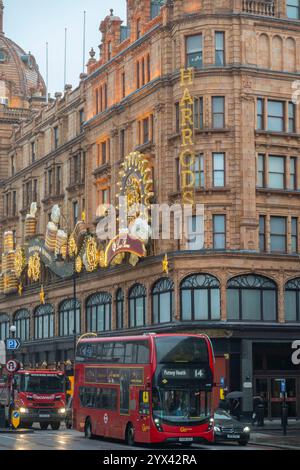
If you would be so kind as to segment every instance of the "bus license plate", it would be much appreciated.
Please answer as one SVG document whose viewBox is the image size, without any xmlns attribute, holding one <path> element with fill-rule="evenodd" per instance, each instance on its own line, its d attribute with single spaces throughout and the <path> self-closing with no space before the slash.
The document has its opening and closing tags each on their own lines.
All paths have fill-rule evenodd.
<svg viewBox="0 0 300 470">
<path fill-rule="evenodd" d="M 42 418 L 50 418 L 50 415 L 48 414 L 40 414 L 39 417 Z"/>
<path fill-rule="evenodd" d="M 194 439 L 191 437 L 188 437 L 184 438 L 179 438 L 179 442 L 193 442 Z"/>
<path fill-rule="evenodd" d="M 227 437 L 229 439 L 240 439 L 240 435 L 234 434 L 228 434 Z"/>
</svg>

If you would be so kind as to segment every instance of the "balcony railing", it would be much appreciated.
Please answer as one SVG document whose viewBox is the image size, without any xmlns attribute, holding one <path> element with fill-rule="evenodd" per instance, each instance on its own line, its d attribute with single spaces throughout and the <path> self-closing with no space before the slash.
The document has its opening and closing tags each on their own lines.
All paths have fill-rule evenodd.
<svg viewBox="0 0 300 470">
<path fill-rule="evenodd" d="M 272 0 L 242 0 L 242 4 L 243 12 L 249 13 L 251 14 L 258 15 L 271 16 L 271 17 L 275 16 L 275 2 Z"/>
</svg>

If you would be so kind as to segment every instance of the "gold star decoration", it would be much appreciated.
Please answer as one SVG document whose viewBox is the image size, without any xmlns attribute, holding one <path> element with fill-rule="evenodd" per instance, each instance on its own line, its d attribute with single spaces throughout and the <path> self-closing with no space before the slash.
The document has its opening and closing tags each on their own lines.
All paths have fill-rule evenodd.
<svg viewBox="0 0 300 470">
<path fill-rule="evenodd" d="M 23 286 L 21 282 L 18 287 L 18 292 L 19 296 L 22 296 L 23 290 Z"/>
<path fill-rule="evenodd" d="M 45 294 L 43 285 L 41 286 L 40 295 L 40 302 L 43 306 L 45 303 Z"/>
<path fill-rule="evenodd" d="M 169 263 L 168 258 L 166 253 L 162 262 L 162 266 L 163 272 L 164 273 L 168 274 L 169 272 Z"/>
</svg>

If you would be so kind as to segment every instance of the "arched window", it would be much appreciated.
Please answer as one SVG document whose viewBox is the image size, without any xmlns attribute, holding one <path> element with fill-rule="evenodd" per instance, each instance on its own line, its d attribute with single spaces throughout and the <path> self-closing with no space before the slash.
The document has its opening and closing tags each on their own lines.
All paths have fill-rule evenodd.
<svg viewBox="0 0 300 470">
<path fill-rule="evenodd" d="M 252 275 L 247 275 L 236 277 L 228 281 L 227 288 L 227 316 L 228 320 L 239 321 L 260 321 L 275 322 L 277 319 L 277 288 L 275 283 L 271 280 L 265 277 L 251 274 Z"/>
<path fill-rule="evenodd" d="M 130 327 L 135 327 L 142 326 L 146 325 L 146 288 L 140 284 L 136 284 L 130 290 L 128 299 L 129 303 L 129 309 Z"/>
<path fill-rule="evenodd" d="M 46 304 L 38 307 L 37 308 L 34 315 L 35 319 L 35 339 L 45 339 L 54 337 L 54 307 L 50 304 Z"/>
<path fill-rule="evenodd" d="M 96 332 L 107 331 L 111 330 L 111 309 L 112 299 L 109 293 L 104 292 L 92 295 L 87 301 L 86 307 L 87 323 L 87 332 Z"/>
<path fill-rule="evenodd" d="M 285 318 L 286 322 L 300 322 L 300 278 L 296 278 L 291 280 L 286 283 L 285 288 Z"/>
<path fill-rule="evenodd" d="M 173 317 L 174 301 L 174 285 L 173 281 L 168 278 L 162 278 L 155 283 L 152 290 L 152 303 L 153 323 L 155 324 L 166 323 L 171 322 Z"/>
<path fill-rule="evenodd" d="M 30 331 L 30 315 L 27 309 L 20 309 L 15 313 L 14 318 L 14 323 L 16 327 L 16 337 L 21 339 L 23 341 L 29 341 L 30 337 L 29 333 Z"/>
<path fill-rule="evenodd" d="M 9 328 L 10 324 L 8 315 L 4 314 L 0 314 L 0 340 L 6 340 L 8 337 L 9 339 Z"/>
<path fill-rule="evenodd" d="M 124 312 L 124 294 L 122 288 L 118 289 L 116 296 L 116 304 L 117 324 L 117 329 L 122 329 L 124 324 L 123 320 Z"/>
<path fill-rule="evenodd" d="M 59 332 L 60 336 L 71 336 L 75 334 L 80 334 L 81 328 L 80 330 L 81 307 L 79 300 L 74 301 L 74 299 L 64 300 L 60 305 L 59 310 Z"/>
<path fill-rule="evenodd" d="M 214 277 L 208 274 L 196 274 L 188 277 L 183 280 L 180 287 L 181 293 L 181 316 L 183 321 L 200 320 L 220 320 L 220 285 L 218 280 Z"/>
</svg>

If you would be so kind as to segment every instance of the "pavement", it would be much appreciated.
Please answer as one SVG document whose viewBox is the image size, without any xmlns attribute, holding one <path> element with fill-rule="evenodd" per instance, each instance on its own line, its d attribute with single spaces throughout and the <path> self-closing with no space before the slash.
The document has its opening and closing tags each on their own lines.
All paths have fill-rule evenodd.
<svg viewBox="0 0 300 470">
<path fill-rule="evenodd" d="M 296 450 L 300 450 L 300 420 L 289 420 L 287 428 L 287 434 L 283 436 L 283 430 L 281 424 L 281 420 L 266 420 L 263 427 L 254 426 L 250 424 L 251 430 L 251 444 L 265 446 L 281 449 Z"/>
</svg>

